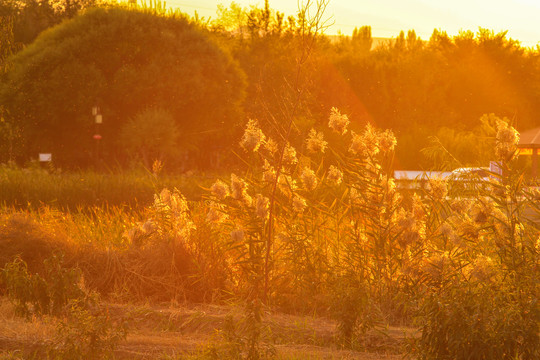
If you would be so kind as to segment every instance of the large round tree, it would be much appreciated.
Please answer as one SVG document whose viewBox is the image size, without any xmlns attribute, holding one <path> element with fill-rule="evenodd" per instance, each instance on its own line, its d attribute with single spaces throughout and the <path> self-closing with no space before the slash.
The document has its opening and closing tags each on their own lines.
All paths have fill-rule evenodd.
<svg viewBox="0 0 540 360">
<path fill-rule="evenodd" d="M 152 13 L 122 8 L 98 8 L 92 9 L 41 34 L 36 41 L 12 58 L 10 70 L 0 84 L 0 105 L 4 106 L 11 122 L 22 131 L 24 141 L 19 152 L 25 157 L 36 157 L 39 152 L 53 152 L 53 160 L 63 164 L 82 166 L 91 162 L 95 141 L 101 142 L 101 156 L 105 159 L 118 159 L 123 157 L 118 135 L 124 124 L 149 108 L 164 108 L 175 120 L 180 136 L 180 148 L 210 151 L 241 119 L 241 103 L 244 96 L 245 82 L 243 74 L 235 62 L 200 28 L 180 16 L 160 16 Z M 99 106 L 103 119 L 102 125 L 94 125 L 92 106 Z M 92 139 L 97 130 L 102 140 Z M 147 141 L 153 141 L 150 135 Z"/>
</svg>

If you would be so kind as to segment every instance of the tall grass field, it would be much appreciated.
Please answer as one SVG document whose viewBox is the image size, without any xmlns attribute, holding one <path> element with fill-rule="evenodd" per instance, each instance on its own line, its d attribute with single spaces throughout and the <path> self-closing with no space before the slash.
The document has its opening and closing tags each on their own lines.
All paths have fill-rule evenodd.
<svg viewBox="0 0 540 360">
<path fill-rule="evenodd" d="M 289 142 L 281 146 L 262 132 L 256 121 L 249 121 L 240 143 L 247 165 L 234 173 L 213 176 L 173 176 L 149 172 L 65 173 L 52 169 L 4 167 L 0 168 L 0 255 L 3 327 L 13 326 L 40 331 L 34 344 L 18 336 L 2 337 L 3 358 L 160 358 L 164 359 L 369 358 L 392 358 L 403 355 L 421 359 L 537 359 L 540 355 L 539 318 L 540 191 L 523 181 L 523 174 L 515 165 L 518 134 L 505 120 L 498 120 L 493 148 L 503 172 L 491 176 L 488 183 L 463 193 L 451 189 L 456 185 L 441 178 L 431 178 L 424 190 L 402 192 L 393 178 L 393 154 L 397 141 L 393 133 L 366 126 L 359 134 L 349 129 L 347 116 L 332 108 L 327 124 L 340 142 L 337 148 L 321 132 L 313 128 L 295 149 Z M 196 341 L 183 349 L 158 343 L 158 353 L 150 351 L 152 335 L 179 341 L 182 330 Z M 309 352 L 317 346 L 335 350 Z M 136 341 L 147 344 L 137 352 Z"/>
</svg>

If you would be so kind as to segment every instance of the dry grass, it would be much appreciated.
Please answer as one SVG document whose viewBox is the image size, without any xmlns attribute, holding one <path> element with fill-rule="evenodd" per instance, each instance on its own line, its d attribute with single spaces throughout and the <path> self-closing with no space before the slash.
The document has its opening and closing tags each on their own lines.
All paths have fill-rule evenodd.
<svg viewBox="0 0 540 360">
<path fill-rule="evenodd" d="M 46 230 L 42 224 L 38 224 L 28 213 L 20 213 L 16 212 L 11 214 L 0 214 L 0 267 L 3 267 L 7 262 L 12 261 L 16 255 L 20 255 L 27 263 L 30 271 L 35 272 L 42 270 L 43 260 L 51 256 L 54 251 L 61 251 L 65 253 L 70 253 L 69 243 L 64 235 L 52 232 Z"/>
<path fill-rule="evenodd" d="M 171 299 L 201 301 L 201 285 L 190 280 L 193 270 L 193 254 L 183 245 L 164 242 L 151 243 L 146 246 L 132 246 L 122 234 L 140 219 L 134 215 L 117 210 L 107 213 L 103 210 L 95 209 L 93 213 L 66 213 L 45 207 L 37 211 L 22 212 L 4 208 L 0 213 L 0 269 L 18 255 L 27 263 L 29 272 L 42 274 L 43 270 L 43 261 L 58 251 L 64 254 L 65 265 L 69 267 L 80 267 L 87 286 L 105 296 L 112 298 L 116 301 L 127 301 L 135 299 L 145 299 L 153 301 L 166 301 Z M 94 238 L 101 241 L 89 242 L 88 238 Z"/>
<path fill-rule="evenodd" d="M 46 317 L 41 318 L 33 317 L 27 321 L 21 318 L 16 316 L 13 307 L 5 298 L 1 297 L 0 300 L 0 349 L 6 352 L 13 351 L 19 351 L 27 354 L 35 351 L 42 347 L 53 338 L 55 330 L 53 319 Z"/>
</svg>

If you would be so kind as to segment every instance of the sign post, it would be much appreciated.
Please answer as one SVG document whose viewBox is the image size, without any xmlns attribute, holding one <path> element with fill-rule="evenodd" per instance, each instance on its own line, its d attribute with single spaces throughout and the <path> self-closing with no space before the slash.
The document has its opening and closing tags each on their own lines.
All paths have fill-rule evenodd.
<svg viewBox="0 0 540 360">
<path fill-rule="evenodd" d="M 45 168 L 51 165 L 52 163 L 52 154 L 50 153 L 39 153 L 38 158 L 40 167 Z"/>
<path fill-rule="evenodd" d="M 51 162 L 52 160 L 52 154 L 50 153 L 39 153 L 39 161 L 40 163 L 47 162 Z"/>
<path fill-rule="evenodd" d="M 95 149 L 95 156 L 96 166 L 99 162 L 100 154 L 100 144 L 102 137 L 99 133 L 99 128 L 103 121 L 102 115 L 99 107 L 95 105 L 92 109 L 92 114 L 94 118 L 95 128 L 95 132 L 93 136 L 93 140 L 94 139 L 96 144 Z"/>
</svg>

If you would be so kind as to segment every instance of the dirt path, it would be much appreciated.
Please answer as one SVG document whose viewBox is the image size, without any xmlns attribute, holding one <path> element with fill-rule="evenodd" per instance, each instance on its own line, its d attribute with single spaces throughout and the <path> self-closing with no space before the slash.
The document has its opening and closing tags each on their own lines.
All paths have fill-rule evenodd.
<svg viewBox="0 0 540 360">
<path fill-rule="evenodd" d="M 228 334 L 225 329 L 235 328 L 239 334 L 243 323 L 241 309 L 232 306 L 198 305 L 167 307 L 124 305 L 113 304 L 108 306 L 111 318 L 127 320 L 129 332 L 126 340 L 121 342 L 115 353 L 118 359 L 193 359 L 212 348 L 218 350 L 230 345 L 224 339 L 232 334 L 230 329 Z M 357 351 L 343 349 L 336 345 L 334 321 L 321 317 L 300 316 L 278 313 L 267 313 L 265 317 L 263 346 L 275 352 L 278 359 L 320 359 L 397 360 L 402 358 L 402 345 L 405 338 L 415 334 L 414 329 L 391 327 L 370 332 L 363 337 Z M 0 306 L 0 359 L 14 357 L 2 357 L 2 350 L 6 354 L 28 354 L 46 346 L 54 335 L 54 328 L 46 320 L 34 318 L 29 321 L 16 317 L 4 298 Z"/>
</svg>

